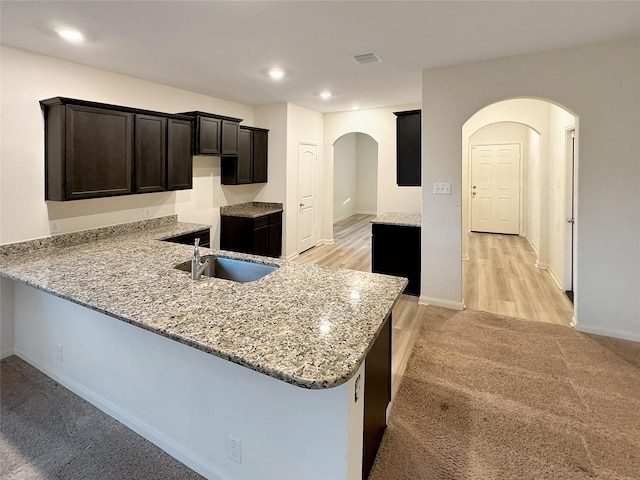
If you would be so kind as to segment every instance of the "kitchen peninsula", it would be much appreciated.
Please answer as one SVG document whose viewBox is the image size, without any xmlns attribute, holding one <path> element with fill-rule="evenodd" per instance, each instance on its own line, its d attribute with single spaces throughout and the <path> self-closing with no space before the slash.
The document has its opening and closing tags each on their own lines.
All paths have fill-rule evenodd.
<svg viewBox="0 0 640 480">
<path fill-rule="evenodd" d="M 177 223 L 175 216 L 0 247 L 0 273 L 12 280 L 16 354 L 119 420 L 208 478 L 336 478 L 361 478 L 367 359 L 390 320 L 391 310 L 407 281 L 401 278 L 287 262 L 279 259 L 202 249 L 203 254 L 214 254 L 278 266 L 274 272 L 250 284 L 205 277 L 193 283 L 188 274 L 173 267 L 189 259 L 192 247 L 160 240 L 203 229 L 201 225 Z M 232 461 L 227 454 L 228 440 L 240 440 L 241 451 Z"/>
</svg>

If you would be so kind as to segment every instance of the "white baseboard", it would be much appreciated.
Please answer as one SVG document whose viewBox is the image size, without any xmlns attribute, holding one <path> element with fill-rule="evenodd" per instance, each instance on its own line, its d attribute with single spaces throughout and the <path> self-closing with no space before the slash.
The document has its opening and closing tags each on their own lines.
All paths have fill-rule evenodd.
<svg viewBox="0 0 640 480">
<path fill-rule="evenodd" d="M 632 340 L 630 341 L 640 342 L 640 333 L 636 332 L 623 331 L 617 330 L 613 330 L 605 328 L 585 326 L 578 323 L 575 325 L 575 329 L 580 332 L 593 334 L 610 337 L 626 340 Z"/>
<path fill-rule="evenodd" d="M 356 212 L 357 214 L 368 215 L 377 215 L 377 212 L 375 211 L 366 211 L 360 210 Z"/>
<path fill-rule="evenodd" d="M 31 357 L 20 349 L 16 349 L 15 354 L 20 358 L 48 376 L 58 383 L 87 401 L 108 415 L 142 436 L 193 470 L 209 479 L 216 480 L 224 480 L 214 472 L 214 466 L 204 458 L 167 437 L 148 424 L 129 414 L 116 405 L 65 375 L 53 371 L 44 364 Z"/>
<path fill-rule="evenodd" d="M 336 243 L 335 242 L 335 241 L 332 237 L 331 239 L 322 239 L 318 242 L 316 246 L 327 245 Z"/>
<path fill-rule="evenodd" d="M 556 285 L 560 290 L 564 291 L 564 289 L 562 285 L 558 279 L 556 274 L 552 267 L 550 267 L 546 269 L 550 275 L 552 279 Z"/>
<path fill-rule="evenodd" d="M 547 270 L 549 269 L 549 265 L 545 263 L 540 262 L 536 262 L 535 265 L 536 268 L 543 270 Z"/>
<path fill-rule="evenodd" d="M 0 359 L 3 359 L 11 356 L 15 354 L 15 350 L 14 348 L 10 348 L 8 349 L 2 350 L 0 353 Z"/>
<path fill-rule="evenodd" d="M 420 296 L 418 303 L 422 305 L 430 305 L 447 308 L 455 310 L 464 310 L 464 303 L 462 302 L 453 301 L 422 296 Z"/>
<path fill-rule="evenodd" d="M 299 253 L 294 253 L 284 258 L 287 260 L 292 260 L 298 257 L 299 255 Z"/>
</svg>

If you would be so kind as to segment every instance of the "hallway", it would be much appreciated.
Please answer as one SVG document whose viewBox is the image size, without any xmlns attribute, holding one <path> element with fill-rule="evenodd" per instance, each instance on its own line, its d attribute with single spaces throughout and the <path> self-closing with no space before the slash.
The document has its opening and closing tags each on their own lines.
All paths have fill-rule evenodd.
<svg viewBox="0 0 640 480">
<path fill-rule="evenodd" d="M 536 254 L 526 238 L 515 235 L 508 235 L 481 233 L 472 233 L 468 235 L 469 245 L 469 260 L 463 262 L 464 296 L 465 308 L 561 325 L 570 326 L 573 313 L 573 306 L 546 270 L 535 268 Z"/>
</svg>

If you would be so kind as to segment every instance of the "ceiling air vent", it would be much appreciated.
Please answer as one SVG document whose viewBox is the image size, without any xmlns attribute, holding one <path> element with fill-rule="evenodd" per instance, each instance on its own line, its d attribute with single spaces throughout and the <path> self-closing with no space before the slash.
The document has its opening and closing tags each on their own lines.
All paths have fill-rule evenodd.
<svg viewBox="0 0 640 480">
<path fill-rule="evenodd" d="M 381 60 L 376 53 L 372 52 L 371 53 L 367 53 L 358 55 L 354 55 L 354 59 L 360 64 L 366 64 L 370 63 L 381 62 Z"/>
</svg>

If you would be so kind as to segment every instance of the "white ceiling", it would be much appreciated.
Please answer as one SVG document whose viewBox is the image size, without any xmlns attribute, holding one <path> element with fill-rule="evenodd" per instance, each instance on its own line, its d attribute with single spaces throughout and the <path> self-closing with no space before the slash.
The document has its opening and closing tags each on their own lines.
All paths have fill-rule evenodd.
<svg viewBox="0 0 640 480">
<path fill-rule="evenodd" d="M 640 1 L 594 1 L 409 1 L 27 1 L 0 0 L 2 44 L 250 105 L 290 102 L 321 112 L 345 111 L 356 105 L 364 108 L 421 103 L 421 70 L 519 54 L 600 42 L 638 35 L 640 31 Z M 71 27 L 81 30 L 88 39 L 83 45 L 65 43 L 53 30 L 59 27 Z M 351 56 L 374 51 L 383 59 L 381 63 L 360 65 Z M 266 74 L 266 69 L 278 65 L 289 74 L 282 80 L 274 83 Z M 318 94 L 325 88 L 335 93 L 331 100 L 322 100 Z"/>
</svg>

